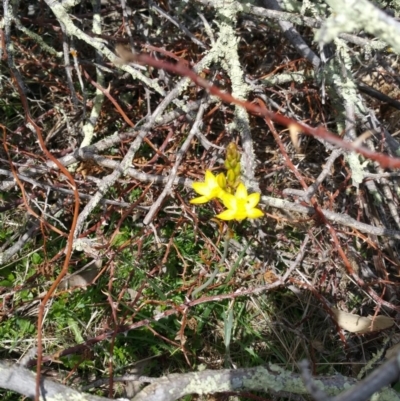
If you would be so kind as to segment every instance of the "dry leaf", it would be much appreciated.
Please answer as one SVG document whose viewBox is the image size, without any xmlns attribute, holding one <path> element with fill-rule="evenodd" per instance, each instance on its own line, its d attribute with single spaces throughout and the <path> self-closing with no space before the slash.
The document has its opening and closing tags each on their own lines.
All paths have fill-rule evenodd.
<svg viewBox="0 0 400 401">
<path fill-rule="evenodd" d="M 389 317 L 381 315 L 374 317 L 373 316 L 363 317 L 356 314 L 347 313 L 334 308 L 331 308 L 334 314 L 337 322 L 340 327 L 350 332 L 362 334 L 382 330 L 391 327 L 394 323 L 393 319 Z"/>
<path fill-rule="evenodd" d="M 372 325 L 372 331 L 377 331 L 385 329 L 390 327 L 394 325 L 394 319 L 383 315 L 379 315 L 374 318 L 373 316 L 368 316 L 369 319 L 371 319 Z"/>
<path fill-rule="evenodd" d="M 291 124 L 288 126 L 291 140 L 297 152 L 300 152 L 299 135 L 301 132 L 301 127 L 296 124 Z"/>
<path fill-rule="evenodd" d="M 118 43 L 115 48 L 115 51 L 117 55 L 121 58 L 123 62 L 128 63 L 133 62 L 135 61 L 135 57 L 133 52 L 129 45 L 120 43 Z"/>
<path fill-rule="evenodd" d="M 83 269 L 77 272 L 66 277 L 60 282 L 58 288 L 64 290 L 68 288 L 81 286 L 84 287 L 92 283 L 95 278 L 98 274 L 102 266 L 102 261 L 101 259 L 95 260 Z"/>
<path fill-rule="evenodd" d="M 318 340 L 312 340 L 311 342 L 311 346 L 320 353 L 326 353 L 326 350 L 322 342 Z"/>
<path fill-rule="evenodd" d="M 81 162 L 76 171 L 78 174 L 78 172 L 82 174 L 82 175 L 86 180 L 86 176 L 99 174 L 104 172 L 104 168 L 99 165 L 93 160 L 89 159 Z"/>
<path fill-rule="evenodd" d="M 276 275 L 272 270 L 269 270 L 264 273 L 264 279 L 267 284 L 270 284 L 275 282 L 279 280 L 279 279 Z"/>
</svg>

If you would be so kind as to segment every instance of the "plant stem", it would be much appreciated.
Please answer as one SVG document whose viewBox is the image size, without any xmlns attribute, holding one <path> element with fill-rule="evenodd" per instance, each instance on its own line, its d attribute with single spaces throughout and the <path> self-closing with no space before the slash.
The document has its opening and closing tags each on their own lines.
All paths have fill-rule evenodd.
<svg viewBox="0 0 400 401">
<path fill-rule="evenodd" d="M 214 280 L 216 276 L 220 270 L 221 265 L 225 262 L 228 252 L 229 243 L 231 234 L 232 226 L 232 221 L 229 221 L 227 231 L 225 236 L 224 245 L 224 250 L 220 264 L 218 264 L 211 275 L 205 283 L 193 290 L 192 295 L 191 294 L 192 299 L 195 299 L 195 296 L 209 286 Z"/>
</svg>

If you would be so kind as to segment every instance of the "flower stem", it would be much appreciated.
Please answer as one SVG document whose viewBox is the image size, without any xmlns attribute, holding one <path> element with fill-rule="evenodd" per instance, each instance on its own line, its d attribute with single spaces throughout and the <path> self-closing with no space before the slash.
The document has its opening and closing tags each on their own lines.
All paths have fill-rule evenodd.
<svg viewBox="0 0 400 401">
<path fill-rule="evenodd" d="M 225 261 L 227 257 L 232 228 L 232 221 L 229 221 L 227 231 L 225 236 L 224 245 L 224 250 L 221 261 L 220 262 L 216 267 L 211 275 L 205 283 L 204 283 L 200 286 L 194 289 L 191 295 L 192 299 L 195 299 L 195 297 L 198 293 L 202 291 L 210 285 L 211 285 L 219 271 L 221 266 Z"/>
</svg>

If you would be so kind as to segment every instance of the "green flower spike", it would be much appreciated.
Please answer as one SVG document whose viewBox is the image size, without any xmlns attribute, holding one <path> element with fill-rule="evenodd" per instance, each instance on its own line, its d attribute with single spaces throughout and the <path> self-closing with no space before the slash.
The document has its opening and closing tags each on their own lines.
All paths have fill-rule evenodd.
<svg viewBox="0 0 400 401">
<path fill-rule="evenodd" d="M 256 207 L 259 202 L 260 198 L 260 193 L 255 193 L 248 195 L 247 190 L 244 184 L 240 183 L 238 186 L 234 195 L 226 193 L 221 196 L 223 203 L 227 210 L 215 216 L 222 220 L 236 220 L 240 221 L 246 218 L 259 218 L 265 215 L 261 210 Z"/>
<path fill-rule="evenodd" d="M 226 158 L 224 164 L 227 170 L 226 181 L 227 182 L 226 187 L 227 185 L 226 191 L 230 193 L 234 193 L 240 181 L 240 174 L 241 168 L 240 161 L 241 157 L 236 144 L 232 142 L 227 145 L 226 151 Z"/>
<path fill-rule="evenodd" d="M 226 183 L 226 179 L 223 173 L 221 173 L 216 176 L 214 176 L 210 170 L 206 170 L 205 175 L 205 182 L 195 182 L 191 185 L 194 191 L 202 196 L 192 199 L 189 203 L 196 204 L 200 204 L 205 203 L 215 198 L 222 198 L 225 193 Z"/>
</svg>

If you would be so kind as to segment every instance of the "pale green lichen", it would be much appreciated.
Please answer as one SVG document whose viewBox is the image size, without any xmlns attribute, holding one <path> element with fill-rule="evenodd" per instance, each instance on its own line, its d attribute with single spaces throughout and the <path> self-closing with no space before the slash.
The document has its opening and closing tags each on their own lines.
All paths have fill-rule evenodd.
<svg viewBox="0 0 400 401">
<path fill-rule="evenodd" d="M 98 88 L 96 88 L 96 92 L 93 101 L 93 106 L 90 115 L 90 117 L 82 127 L 83 137 L 80 147 L 81 148 L 91 145 L 94 135 L 94 129 L 100 115 L 105 96 L 103 92 Z M 101 17 L 98 11 L 93 14 L 93 21 L 92 32 L 95 34 L 100 36 L 102 34 Z M 101 87 L 105 87 L 105 80 L 103 71 L 100 68 L 96 67 L 96 78 L 97 82 Z M 75 170 L 76 169 L 71 166 L 68 171 Z"/>
<path fill-rule="evenodd" d="M 277 391 L 282 391 L 283 387 L 280 382 L 276 380 L 276 376 L 271 374 L 268 370 L 260 366 L 256 371 L 254 375 L 249 378 L 244 379 L 243 382 L 245 388 L 260 389 L 264 388 L 265 391 L 269 391 L 267 390 L 270 389 Z"/>
<path fill-rule="evenodd" d="M 217 12 L 217 24 L 219 28 L 219 37 L 214 49 L 218 54 L 219 61 L 228 74 L 232 85 L 232 96 L 242 100 L 246 100 L 251 87 L 245 83 L 243 69 L 240 62 L 238 51 L 238 44 L 239 40 L 236 35 L 237 13 L 243 9 L 242 5 L 234 0 L 226 0 L 222 2 L 216 2 L 214 6 Z M 248 113 L 244 108 L 235 105 L 234 119 L 228 128 L 230 132 L 238 131 L 241 137 L 243 150 L 242 163 L 242 175 L 245 186 L 254 191 L 260 192 L 257 181 L 255 178 L 255 156 L 252 138 L 250 131 L 250 125 Z"/>
<path fill-rule="evenodd" d="M 389 388 L 385 387 L 387 388 L 381 389 L 379 393 L 375 393 L 370 399 L 372 401 L 395 401 L 400 399 L 398 393 L 396 393 L 393 389 Z"/>
<path fill-rule="evenodd" d="M 195 393 L 200 395 L 203 394 L 207 394 L 217 392 L 229 391 L 232 390 L 231 386 L 229 382 L 221 383 L 220 377 L 223 373 L 219 373 L 216 370 L 215 374 L 206 376 L 206 377 L 196 374 L 194 374 L 194 377 L 185 388 L 184 393 L 187 394 L 191 394 Z"/>
<path fill-rule="evenodd" d="M 283 390 L 295 394 L 308 394 L 301 377 L 283 369 L 275 365 L 269 365 L 268 368 L 259 366 L 251 376 L 243 380 L 243 384 L 244 388 L 255 390 L 260 390 L 268 392 L 268 390 L 279 391 Z M 347 383 L 345 378 L 340 377 L 338 381 L 339 385 L 324 385 L 324 381 L 314 378 L 314 384 L 327 394 L 333 396 L 340 393 L 346 389 L 351 387 L 351 384 Z"/>
<path fill-rule="evenodd" d="M 71 18 L 61 3 L 56 2 L 52 2 L 49 5 L 52 11 L 58 20 L 62 22 L 68 35 L 73 36 L 84 41 L 89 44 L 100 53 L 104 56 L 108 58 L 111 62 L 116 63 L 118 60 L 114 53 L 109 50 L 100 39 L 95 39 L 76 27 Z M 120 68 L 130 73 L 133 78 L 141 81 L 161 95 L 165 95 L 165 91 L 156 80 L 152 80 L 147 77 L 137 70 L 128 65 L 122 65 Z"/>
<path fill-rule="evenodd" d="M 352 173 L 351 177 L 352 181 L 352 185 L 357 188 L 359 188 L 359 186 L 363 181 L 365 172 L 359 159 L 359 155 L 353 152 L 350 153 L 345 155 L 345 158 L 347 162 L 348 163 Z"/>
<path fill-rule="evenodd" d="M 304 394 L 307 392 L 300 377 L 293 377 L 292 373 L 284 370 L 275 365 L 270 365 L 269 369 L 262 367 L 257 368 L 255 374 L 250 378 L 243 381 L 244 386 L 247 388 L 257 389 L 266 391 L 269 389 L 276 391 L 280 391 L 284 390 L 298 394 Z"/>
<path fill-rule="evenodd" d="M 351 32 L 362 29 L 391 45 L 393 49 L 396 53 L 400 54 L 400 24 L 371 3 L 366 0 L 326 0 L 326 3 L 331 7 L 334 12 L 332 16 L 326 20 L 321 28 L 317 31 L 316 40 L 322 44 L 328 43 L 335 39 L 340 33 Z M 394 5 L 398 7 L 398 0 L 397 0 Z"/>
<path fill-rule="evenodd" d="M 281 85 L 283 84 L 295 82 L 293 83 L 299 83 L 299 84 L 303 83 L 307 80 L 311 80 L 315 78 L 314 71 L 312 70 L 308 71 L 304 70 L 300 70 L 300 71 L 285 73 L 269 76 L 260 80 L 262 84 L 269 86 Z"/>
<path fill-rule="evenodd" d="M 339 111 L 337 125 L 339 135 L 349 126 L 353 126 L 353 130 L 346 131 L 343 139 L 352 141 L 355 140 L 355 121 L 350 121 L 346 125 L 346 109 L 350 109 L 354 110 L 354 117 L 362 118 L 367 113 L 361 99 L 355 82 L 352 73 L 353 66 L 348 47 L 344 40 L 336 38 L 334 42 L 336 46 L 336 58 L 327 63 L 323 70 L 331 100 L 335 105 L 336 110 Z M 353 152 L 345 153 L 345 158 L 352 172 L 352 183 L 354 187 L 358 188 L 363 181 L 365 174 L 365 165 L 361 164 L 359 155 Z"/>
</svg>

